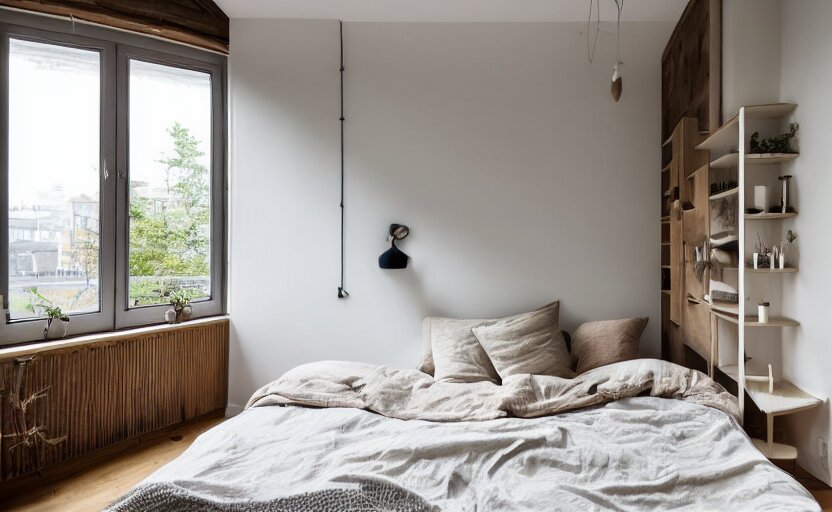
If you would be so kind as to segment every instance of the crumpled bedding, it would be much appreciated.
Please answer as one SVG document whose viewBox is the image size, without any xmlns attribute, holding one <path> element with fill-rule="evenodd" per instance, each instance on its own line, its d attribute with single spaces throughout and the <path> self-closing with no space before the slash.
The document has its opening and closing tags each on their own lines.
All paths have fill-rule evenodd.
<svg viewBox="0 0 832 512">
<path fill-rule="evenodd" d="M 527 418 L 564 412 L 646 393 L 651 396 L 678 399 L 710 406 L 735 417 L 739 414 L 735 397 L 700 372 L 657 359 L 637 359 L 596 368 L 571 379 L 539 375 L 513 375 L 498 385 L 487 381 L 471 383 L 453 383 L 434 381 L 431 376 L 419 371 L 340 361 L 324 361 L 299 366 L 255 392 L 246 407 L 293 404 L 320 407 L 349 407 L 367 409 L 391 418 L 439 421 L 461 421 L 484 420 L 512 416 Z"/>
<path fill-rule="evenodd" d="M 736 422 L 736 400 L 703 374 L 660 361 L 640 360 L 599 368 L 572 380 L 522 375 L 498 384 L 442 384 L 419 372 L 360 364 L 325 362 L 297 368 L 256 392 L 243 413 L 200 436 L 182 456 L 159 470 L 111 509 L 120 512 L 138 510 L 154 496 L 160 505 L 152 510 L 255 510 L 284 511 L 329 510 L 315 506 L 308 498 L 330 497 L 336 510 L 435 510 L 467 512 L 564 510 L 571 511 L 819 511 L 819 506 L 795 480 L 762 457 Z"/>
</svg>

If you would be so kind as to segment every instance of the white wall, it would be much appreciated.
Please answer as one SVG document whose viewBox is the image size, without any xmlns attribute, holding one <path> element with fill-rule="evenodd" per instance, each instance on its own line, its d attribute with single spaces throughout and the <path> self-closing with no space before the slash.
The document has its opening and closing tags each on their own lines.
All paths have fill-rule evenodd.
<svg viewBox="0 0 832 512">
<path fill-rule="evenodd" d="M 429 314 L 476 317 L 512 314 L 561 298 L 562 324 L 571 331 L 583 321 L 641 315 L 651 317 L 642 348 L 645 356 L 659 356 L 659 194 L 660 56 L 673 25 L 669 23 L 628 23 L 623 26 L 624 93 L 620 105 L 612 104 L 608 90 L 614 54 L 614 35 L 602 32 L 594 65 L 587 62 L 584 23 L 346 23 L 346 152 L 347 300 L 337 300 L 339 233 L 338 25 L 335 21 L 232 20 L 230 70 L 232 119 L 230 289 L 232 336 L 230 403 L 243 404 L 253 390 L 297 364 L 320 359 L 345 359 L 414 367 L 419 360 L 421 319 Z M 410 225 L 411 235 L 400 247 L 413 258 L 405 271 L 381 271 L 376 264 L 391 221 Z"/>
<path fill-rule="evenodd" d="M 789 169 L 795 177 L 799 215 L 790 226 L 798 233 L 800 272 L 784 284 L 784 301 L 788 314 L 800 320 L 801 326 L 783 346 L 784 374 L 799 386 L 825 399 L 832 396 L 832 380 L 829 376 L 832 359 L 832 335 L 829 326 L 832 285 L 832 238 L 830 228 L 832 217 L 832 172 L 829 155 L 829 141 L 832 136 L 832 96 L 829 85 L 832 81 L 832 63 L 830 56 L 832 37 L 828 25 L 832 17 L 832 3 L 825 0 L 788 0 L 782 4 L 782 52 L 780 86 L 782 100 L 798 103 L 795 119 L 800 123 L 800 156 Z M 800 453 L 799 464 L 831 484 L 828 456 L 818 456 L 817 437 L 832 438 L 829 403 L 821 408 L 789 417 L 790 434 Z"/>
<path fill-rule="evenodd" d="M 723 0 L 722 5 L 722 109 L 724 121 L 736 114 L 741 106 L 771 103 L 779 97 L 780 55 L 781 36 L 780 29 L 780 0 Z"/>
</svg>

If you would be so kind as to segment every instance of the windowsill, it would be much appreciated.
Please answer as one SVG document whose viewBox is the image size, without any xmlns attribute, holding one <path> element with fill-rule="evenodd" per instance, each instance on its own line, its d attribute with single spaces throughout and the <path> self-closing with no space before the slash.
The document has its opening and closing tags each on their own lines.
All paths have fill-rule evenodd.
<svg viewBox="0 0 832 512">
<path fill-rule="evenodd" d="M 220 323 L 229 319 L 229 315 L 214 316 L 196 319 L 177 324 L 163 324 L 113 331 L 78 336 L 70 338 L 31 343 L 12 347 L 0 348 L 0 361 L 31 355 L 41 352 L 95 343 L 112 341 L 163 332 L 168 332 L 198 326 Z"/>
</svg>

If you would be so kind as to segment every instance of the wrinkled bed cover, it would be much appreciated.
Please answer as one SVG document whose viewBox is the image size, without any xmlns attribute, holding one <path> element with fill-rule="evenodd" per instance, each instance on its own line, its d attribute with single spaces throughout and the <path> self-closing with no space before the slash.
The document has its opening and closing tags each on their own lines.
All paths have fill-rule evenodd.
<svg viewBox="0 0 832 512">
<path fill-rule="evenodd" d="M 780 511 L 818 511 L 819 507 L 801 485 L 764 459 L 732 418 L 719 411 L 697 404 L 651 397 L 636 397 L 574 412 L 533 419 L 508 418 L 484 421 L 446 423 L 391 419 L 364 410 L 344 408 L 268 407 L 250 409 L 200 436 L 183 455 L 148 478 L 145 483 L 174 484 L 198 496 L 227 503 L 266 502 L 275 498 L 335 486 L 344 481 L 371 478 L 389 480 L 417 494 L 437 509 L 449 511 L 588 511 L 601 510 Z"/>
<path fill-rule="evenodd" d="M 502 383 L 443 384 L 420 372 L 354 363 L 326 362 L 300 366 L 255 393 L 246 411 L 201 436 L 182 456 L 158 471 L 111 509 L 119 512 L 136 510 L 287 511 L 372 510 L 409 511 L 433 510 L 466 511 L 614 510 L 815 511 L 820 507 L 796 481 L 770 463 L 755 449 L 736 421 L 736 400 L 703 374 L 658 360 L 637 360 L 596 369 L 574 379 L 521 375 Z"/>
</svg>

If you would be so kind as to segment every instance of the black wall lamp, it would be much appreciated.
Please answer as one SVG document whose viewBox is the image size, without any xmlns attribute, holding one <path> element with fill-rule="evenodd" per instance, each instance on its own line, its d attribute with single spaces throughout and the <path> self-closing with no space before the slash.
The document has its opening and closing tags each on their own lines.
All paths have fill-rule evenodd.
<svg viewBox="0 0 832 512">
<path fill-rule="evenodd" d="M 390 248 L 379 256 L 379 266 L 383 269 L 403 269 L 407 267 L 409 257 L 396 246 L 396 241 L 402 240 L 409 235 L 409 227 L 398 224 L 391 224 L 389 230 L 388 239 L 390 243 Z"/>
</svg>

